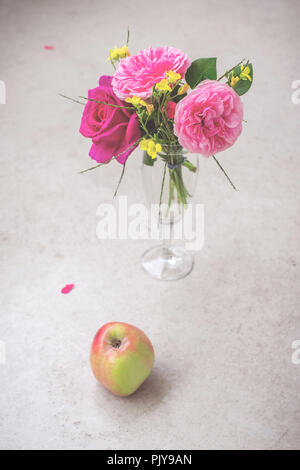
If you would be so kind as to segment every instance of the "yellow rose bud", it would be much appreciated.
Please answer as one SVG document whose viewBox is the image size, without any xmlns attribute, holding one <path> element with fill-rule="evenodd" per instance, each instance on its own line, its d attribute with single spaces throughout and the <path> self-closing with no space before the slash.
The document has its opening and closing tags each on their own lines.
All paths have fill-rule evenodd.
<svg viewBox="0 0 300 470">
<path fill-rule="evenodd" d="M 153 104 L 146 104 L 146 105 L 147 112 L 150 116 L 154 110 L 154 108 Z"/>
<path fill-rule="evenodd" d="M 186 83 L 184 85 L 180 87 L 178 91 L 178 95 L 182 95 L 186 93 L 187 93 L 188 89 L 189 91 L 190 86 Z"/>
</svg>

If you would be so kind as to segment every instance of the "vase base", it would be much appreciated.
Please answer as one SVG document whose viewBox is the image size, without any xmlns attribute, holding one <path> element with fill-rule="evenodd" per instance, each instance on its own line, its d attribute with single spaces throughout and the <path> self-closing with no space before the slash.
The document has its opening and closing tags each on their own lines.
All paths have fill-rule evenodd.
<svg viewBox="0 0 300 470">
<path fill-rule="evenodd" d="M 168 281 L 177 280 L 186 276 L 192 271 L 194 262 L 192 255 L 181 247 L 174 246 L 170 247 L 166 247 L 163 245 L 158 245 L 147 250 L 142 257 L 142 264 L 144 271 L 154 278 L 161 280 Z"/>
</svg>

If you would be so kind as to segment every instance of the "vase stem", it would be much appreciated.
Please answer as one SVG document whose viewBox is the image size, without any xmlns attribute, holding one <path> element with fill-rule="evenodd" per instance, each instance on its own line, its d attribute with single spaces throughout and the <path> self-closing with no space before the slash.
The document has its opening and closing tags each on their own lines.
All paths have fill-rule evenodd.
<svg viewBox="0 0 300 470">
<path fill-rule="evenodd" d="M 154 278 L 161 280 L 174 280 L 182 278 L 189 274 L 193 266 L 193 255 L 184 249 L 184 241 L 177 240 L 177 234 L 175 240 L 175 223 L 179 222 L 182 217 L 185 207 L 194 190 L 198 172 L 198 160 L 196 156 L 188 155 L 187 151 L 177 146 L 171 147 L 164 147 L 162 152 L 158 153 L 156 159 L 154 160 L 147 156 L 146 151 L 143 155 L 143 175 L 144 185 L 150 209 L 154 203 L 158 211 L 156 218 L 159 229 L 160 244 L 151 248 L 145 252 L 142 258 L 142 265 L 145 271 Z"/>
</svg>

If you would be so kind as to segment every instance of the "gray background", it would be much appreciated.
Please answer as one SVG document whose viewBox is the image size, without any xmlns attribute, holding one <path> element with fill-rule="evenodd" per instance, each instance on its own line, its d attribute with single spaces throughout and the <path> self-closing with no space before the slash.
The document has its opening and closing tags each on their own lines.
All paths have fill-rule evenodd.
<svg viewBox="0 0 300 470">
<path fill-rule="evenodd" d="M 0 338 L 7 346 L 7 364 L 0 366 L 0 447 L 24 449 L 203 448 L 275 449 L 300 447 L 299 365 L 291 364 L 292 341 L 300 338 L 299 305 L 299 127 L 300 105 L 291 104 L 292 81 L 300 78 L 299 43 L 300 1 L 139 1 L 0 1 L 0 77 L 7 85 L 7 105 L 0 105 L 1 209 L 1 303 Z M 158 283 L 141 271 L 140 256 L 152 241 L 99 241 L 95 234 L 97 205 L 111 200 L 121 167 L 116 163 L 81 176 L 78 171 L 89 166 L 89 141 L 78 134 L 82 108 L 57 96 L 61 92 L 75 97 L 96 86 L 100 74 L 111 73 L 111 65 L 105 63 L 109 48 L 125 43 L 127 24 L 131 27 L 130 49 L 133 53 L 150 45 L 174 45 L 184 50 L 192 58 L 218 55 L 219 74 L 245 57 L 254 61 L 255 83 L 244 99 L 246 125 L 236 145 L 219 157 L 240 191 L 234 192 L 212 160 L 201 158 L 199 183 L 195 201 L 205 204 L 205 247 L 196 254 L 196 266 L 189 278 L 173 283 Z M 105 322 L 115 320 L 126 321 L 142 328 L 151 338 L 157 355 L 153 373 L 137 393 L 126 399 L 116 398 L 95 382 L 88 365 L 89 348 L 96 330 Z M 130 157 L 120 194 L 127 194 L 131 203 L 142 200 L 139 151 Z M 60 288 L 73 281 L 77 288 L 63 297 Z M 51 52 L 43 49 L 47 43 L 56 47 Z"/>
</svg>

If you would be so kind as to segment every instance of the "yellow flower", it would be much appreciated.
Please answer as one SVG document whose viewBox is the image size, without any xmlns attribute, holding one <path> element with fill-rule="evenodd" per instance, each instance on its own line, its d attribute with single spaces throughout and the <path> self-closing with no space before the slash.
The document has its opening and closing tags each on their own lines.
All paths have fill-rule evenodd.
<svg viewBox="0 0 300 470">
<path fill-rule="evenodd" d="M 150 155 L 151 158 L 154 159 L 156 158 L 156 145 L 155 143 L 151 138 L 148 142 L 147 152 L 149 156 Z"/>
<path fill-rule="evenodd" d="M 148 142 L 147 139 L 143 138 L 140 143 L 140 147 L 142 149 L 140 150 L 147 151 L 148 146 Z"/>
<path fill-rule="evenodd" d="M 240 77 L 242 80 L 246 80 L 248 79 L 251 83 L 252 81 L 252 79 L 250 75 L 250 70 L 249 66 L 243 67 L 245 66 L 241 65 L 241 70 Z"/>
<path fill-rule="evenodd" d="M 157 143 L 156 146 L 156 152 L 159 153 L 162 151 L 162 148 L 161 144 Z"/>
<path fill-rule="evenodd" d="M 130 56 L 130 52 L 128 47 L 129 46 L 125 45 L 123 47 L 119 49 L 119 54 L 120 58 L 124 58 L 128 56 Z"/>
<path fill-rule="evenodd" d="M 232 76 L 230 84 L 231 87 L 234 87 L 239 80 L 239 79 L 238 75 L 237 77 Z"/>
<path fill-rule="evenodd" d="M 162 151 L 162 147 L 161 144 L 157 143 L 152 139 L 148 139 L 148 140 L 144 138 L 140 143 L 140 148 L 145 151 L 146 151 L 149 156 L 153 159 L 157 158 L 156 157 L 157 152 L 161 152 Z"/>
<path fill-rule="evenodd" d="M 163 79 L 158 83 L 156 85 L 156 89 L 163 93 L 165 93 L 169 91 L 172 91 L 171 87 L 170 87 L 167 79 Z"/>
<path fill-rule="evenodd" d="M 171 82 L 172 84 L 177 82 L 177 81 L 181 79 L 181 75 L 178 73 L 174 72 L 171 70 L 166 72 L 166 75 L 170 84 Z"/>
<path fill-rule="evenodd" d="M 176 94 L 181 95 L 182 95 L 186 93 L 187 93 L 187 92 L 190 87 L 186 82 L 185 84 L 178 89 L 178 93 Z"/>
<path fill-rule="evenodd" d="M 131 98 L 129 97 L 125 99 L 126 102 L 131 103 L 134 107 L 138 107 L 141 106 L 146 107 L 147 111 L 147 112 L 150 116 L 154 110 L 154 108 L 153 104 L 150 104 L 146 102 L 139 97 L 135 96 L 134 96 Z"/>
<path fill-rule="evenodd" d="M 131 97 L 133 98 L 128 97 L 125 101 L 132 104 L 134 107 L 141 106 L 146 106 L 147 108 L 147 103 L 139 97 L 135 96 Z"/>
<path fill-rule="evenodd" d="M 130 56 L 130 52 L 128 46 L 126 45 L 122 46 L 124 47 L 118 48 L 117 46 L 109 51 L 109 57 L 106 62 L 111 61 L 113 61 L 111 62 L 117 61 L 128 56 Z"/>
</svg>

